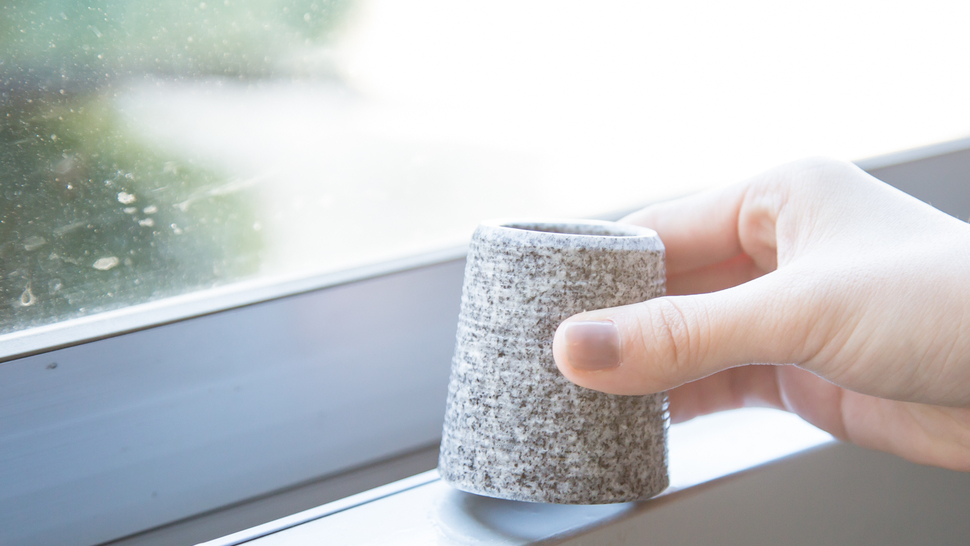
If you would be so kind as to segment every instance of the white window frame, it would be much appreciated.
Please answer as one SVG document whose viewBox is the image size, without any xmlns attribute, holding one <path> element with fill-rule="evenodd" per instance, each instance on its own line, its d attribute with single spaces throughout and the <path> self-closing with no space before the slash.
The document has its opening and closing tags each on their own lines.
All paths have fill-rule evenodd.
<svg viewBox="0 0 970 546">
<path fill-rule="evenodd" d="M 433 451 L 439 436 L 459 302 L 464 249 L 458 248 L 317 277 L 244 283 L 0 336 L 0 544 L 97 544 L 140 533 L 410 453 Z M 970 213 L 970 141 L 966 139 L 860 163 L 886 181 L 966 220 Z M 242 528 L 276 518 L 256 514 Z"/>
</svg>

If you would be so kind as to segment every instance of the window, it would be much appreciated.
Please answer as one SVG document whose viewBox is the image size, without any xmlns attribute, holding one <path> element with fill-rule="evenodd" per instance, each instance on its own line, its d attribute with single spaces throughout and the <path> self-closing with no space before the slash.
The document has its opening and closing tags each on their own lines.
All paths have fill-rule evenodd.
<svg viewBox="0 0 970 546">
<path fill-rule="evenodd" d="M 105 0 L 20 0 L 0 7 L 0 415 L 0 542 L 92 544 L 107 541 L 433 444 L 438 436 L 461 278 L 461 245 L 481 218 L 516 215 L 599 216 L 742 178 L 774 164 L 816 153 L 858 159 L 965 137 L 970 118 L 964 104 L 970 85 L 962 56 L 968 45 L 964 7 L 928 2 L 917 11 L 867 2 L 779 6 L 769 2 L 667 4 L 498 2 L 465 5 L 441 1 Z"/>
<path fill-rule="evenodd" d="M 777 163 L 815 153 L 861 159 L 964 136 L 967 124 L 963 100 L 970 88 L 960 55 L 970 45 L 952 5 L 930 3 L 919 10 L 836 2 L 791 7 L 759 2 L 672 5 L 607 3 L 592 10 L 578 3 L 509 2 L 463 5 L 437 1 L 271 0 L 103 0 L 82 4 L 61 0 L 7 2 L 2 9 L 2 167 L 0 334 L 244 280 L 316 274 L 460 244 L 479 220 L 500 215 L 598 215 L 738 179 Z"/>
</svg>

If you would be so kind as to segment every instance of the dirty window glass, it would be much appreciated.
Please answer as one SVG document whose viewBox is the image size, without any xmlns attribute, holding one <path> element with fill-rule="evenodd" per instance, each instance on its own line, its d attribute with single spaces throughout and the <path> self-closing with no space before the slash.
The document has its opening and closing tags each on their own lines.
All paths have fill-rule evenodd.
<svg viewBox="0 0 970 546">
<path fill-rule="evenodd" d="M 487 2 L 320 0 L 9 0 L 0 11 L 0 334 L 247 279 L 330 271 L 462 242 L 481 218 L 517 215 L 594 215 L 729 182 L 781 162 L 816 153 L 854 159 L 966 136 L 970 128 L 965 52 L 970 49 L 966 7 L 945 1 L 895 7 L 882 2 L 821 1 L 800 6 L 758 1 L 669 3 Z"/>
</svg>

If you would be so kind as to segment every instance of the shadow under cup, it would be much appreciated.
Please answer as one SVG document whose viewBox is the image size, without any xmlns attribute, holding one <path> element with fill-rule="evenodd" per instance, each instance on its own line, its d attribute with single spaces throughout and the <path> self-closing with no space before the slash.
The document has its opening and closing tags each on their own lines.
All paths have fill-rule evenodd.
<svg viewBox="0 0 970 546">
<path fill-rule="evenodd" d="M 556 329 L 564 319 L 584 311 L 635 303 L 665 295 L 664 247 L 654 230 L 608 222 L 573 220 L 496 220 L 482 223 L 474 233 L 469 249 L 438 469 L 443 480 L 464 491 L 494 497 L 524 501 L 575 504 L 600 504 L 632 501 L 655 495 L 667 487 L 667 428 L 666 395 L 626 396 L 605 394 L 574 385 L 560 374 L 553 360 L 552 343 Z"/>
</svg>

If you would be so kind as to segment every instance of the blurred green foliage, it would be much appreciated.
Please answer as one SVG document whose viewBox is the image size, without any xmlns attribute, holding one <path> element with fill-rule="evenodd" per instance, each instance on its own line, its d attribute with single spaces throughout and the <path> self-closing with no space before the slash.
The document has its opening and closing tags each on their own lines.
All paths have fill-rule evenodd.
<svg viewBox="0 0 970 546">
<path fill-rule="evenodd" d="M 56 75 L 63 81 L 94 78 L 100 81 L 121 75 L 149 73 L 196 77 L 211 75 L 253 77 L 267 77 L 279 72 L 289 56 L 297 54 L 304 48 L 329 41 L 336 26 L 348 10 L 349 2 L 345 0 L 220 0 L 209 2 L 189 0 L 95 0 L 87 3 L 70 0 L 15 0 L 0 7 L 0 45 L 4 50 L 4 75 L 26 70 L 40 76 Z"/>
<path fill-rule="evenodd" d="M 81 4 L 71 0 L 15 1 L 0 6 L 0 315 L 0 334 L 241 279 L 258 272 L 262 243 L 253 195 L 243 191 L 218 191 L 237 183 L 226 173 L 153 148 L 114 111 L 112 101 L 128 82 L 151 77 L 186 81 L 215 77 L 251 80 L 300 76 L 293 61 L 327 43 L 350 4 L 343 0 L 221 0 L 216 2 L 104 0 Z"/>
</svg>

